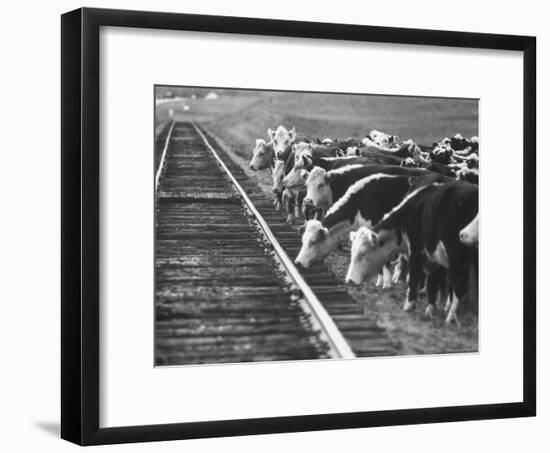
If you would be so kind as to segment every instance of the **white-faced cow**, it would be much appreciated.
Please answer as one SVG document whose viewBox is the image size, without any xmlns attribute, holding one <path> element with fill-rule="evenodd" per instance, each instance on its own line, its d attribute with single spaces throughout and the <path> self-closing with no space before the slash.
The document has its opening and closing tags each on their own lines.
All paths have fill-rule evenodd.
<svg viewBox="0 0 550 453">
<path fill-rule="evenodd" d="M 309 172 L 302 170 L 302 176 L 306 181 L 306 196 L 303 203 L 317 209 L 327 209 L 331 207 L 333 203 L 342 197 L 350 186 L 357 181 L 365 177 L 378 173 L 393 175 L 403 175 L 413 177 L 430 174 L 427 170 L 423 169 L 400 167 L 402 166 L 373 164 L 368 165 L 358 164 L 348 164 L 339 168 L 328 171 L 320 167 L 315 167 Z"/>
<path fill-rule="evenodd" d="M 270 140 L 269 142 L 273 148 L 276 158 L 282 158 L 286 151 L 295 143 L 296 139 L 296 132 L 294 127 L 289 132 L 285 127 L 281 125 L 274 131 L 268 128 L 267 133 Z"/>
<path fill-rule="evenodd" d="M 373 231 L 366 227 L 361 227 L 356 231 L 349 232 L 351 243 L 351 253 L 350 262 L 345 280 L 346 284 L 360 284 L 364 279 L 374 275 L 373 269 L 375 266 L 368 262 L 369 258 L 369 254 L 378 242 L 378 236 Z M 422 270 L 426 276 L 426 285 L 427 301 L 426 316 L 432 318 L 436 301 L 439 297 L 440 304 L 448 302 L 449 290 L 446 268 L 436 263 L 431 262 L 427 260 L 423 260 L 422 265 Z M 405 264 L 408 266 L 408 261 L 407 257 L 409 252 L 408 243 L 405 239 L 400 247 L 396 248 L 393 252 L 398 254 L 398 260 L 392 281 L 397 283 L 403 271 L 402 268 Z M 405 303 L 404 310 L 409 311 L 413 306 L 408 299 Z M 382 268 L 387 268 L 384 264 Z"/>
<path fill-rule="evenodd" d="M 390 149 L 399 142 L 399 137 L 396 135 L 392 135 L 376 130 L 372 130 L 367 137 L 374 142 L 379 146 L 385 149 Z"/>
<path fill-rule="evenodd" d="M 294 218 L 300 217 L 302 201 L 305 195 L 305 184 L 284 185 L 284 182 L 287 174 L 292 170 L 294 161 L 294 152 L 292 149 L 285 160 L 276 159 L 272 174 L 272 190 L 276 198 L 275 205 L 278 211 L 283 204 L 286 208 L 287 214 L 287 222 L 291 223 Z"/>
<path fill-rule="evenodd" d="M 404 197 L 411 188 L 411 185 L 424 184 L 443 177 L 439 175 L 427 175 L 414 178 L 406 176 L 397 176 L 378 173 L 359 180 L 350 186 L 342 197 L 333 204 L 321 221 L 313 220 L 307 222 L 302 239 L 302 246 L 295 262 L 306 268 L 313 263 L 321 261 L 342 241 L 347 238 L 348 232 L 363 226 L 372 226 L 381 219 L 383 215 L 397 205 Z"/>
<path fill-rule="evenodd" d="M 261 170 L 265 169 L 269 167 L 273 168 L 275 159 L 274 151 L 273 147 L 271 143 L 267 143 L 264 139 L 257 139 L 256 143 L 249 166 L 252 170 Z"/>
<path fill-rule="evenodd" d="M 409 256 L 409 278 L 407 298 L 403 309 L 410 309 L 416 304 L 419 283 L 423 274 L 426 257 L 432 264 L 441 266 L 448 270 L 448 277 L 453 293 L 453 299 L 446 320 L 447 324 L 454 319 L 458 325 L 457 311 L 458 303 L 466 298 L 471 271 L 475 265 L 476 254 L 459 241 L 459 232 L 475 217 L 478 207 L 478 195 L 477 186 L 457 181 L 450 183 L 435 182 L 420 187 L 409 194 L 379 222 L 367 232 L 355 236 L 348 276 L 350 280 L 376 274 L 387 261 L 389 257 L 397 252 L 407 252 Z M 433 312 L 433 301 L 429 301 L 428 311 Z"/>
<path fill-rule="evenodd" d="M 477 169 L 473 168 L 469 168 L 465 166 L 456 172 L 456 179 L 468 182 L 472 184 L 478 185 L 479 177 L 479 172 Z"/>
</svg>

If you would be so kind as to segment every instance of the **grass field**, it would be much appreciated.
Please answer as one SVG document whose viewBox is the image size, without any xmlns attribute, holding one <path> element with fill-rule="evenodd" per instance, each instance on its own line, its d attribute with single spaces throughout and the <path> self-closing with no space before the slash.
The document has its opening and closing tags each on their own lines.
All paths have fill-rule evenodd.
<svg viewBox="0 0 550 453">
<path fill-rule="evenodd" d="M 174 108 L 176 118 L 205 122 L 241 154 L 248 156 L 255 139 L 265 137 L 268 128 L 274 128 L 281 124 L 288 128 L 293 127 L 309 137 L 332 138 L 363 137 L 372 129 L 378 129 L 399 136 L 403 139 L 412 138 L 420 144 L 428 145 L 459 132 L 466 136 L 478 135 L 478 100 L 384 96 L 370 96 L 276 92 L 242 92 L 235 90 L 232 95 L 222 95 L 216 100 L 206 100 L 200 99 L 185 101 L 191 107 L 187 113 L 182 110 L 181 105 L 165 104 L 158 109 L 158 119 L 166 119 L 167 108 Z"/>
<path fill-rule="evenodd" d="M 165 103 L 156 107 L 156 128 L 158 129 L 169 120 L 168 110 L 173 108 L 173 118 L 177 120 L 201 122 L 224 143 L 235 160 L 266 193 L 270 193 L 271 177 L 269 171 L 252 172 L 247 166 L 256 138 L 267 138 L 266 131 L 281 124 L 288 128 L 292 127 L 309 137 L 362 138 L 373 128 L 397 135 L 402 139 L 412 138 L 420 144 L 427 145 L 458 132 L 467 137 L 478 135 L 478 100 L 376 96 L 338 95 L 323 95 L 307 93 L 259 92 L 241 92 L 235 91 L 222 91 L 217 100 L 192 99 Z M 477 318 L 469 315 L 464 317 L 462 329 L 443 324 L 444 315 L 440 310 L 433 321 L 426 320 L 423 315 L 423 304 L 415 313 L 405 313 L 401 309 L 406 292 L 406 285 L 403 281 L 389 290 L 380 290 L 371 281 L 349 289 L 350 294 L 370 312 L 377 316 L 379 324 L 385 328 L 401 354 L 433 354 L 449 352 L 469 352 L 478 350 Z M 338 250 L 329 255 L 328 262 L 334 273 L 343 281 L 349 260 L 348 254 Z M 189 106 L 188 112 L 181 109 L 184 103 Z"/>
</svg>

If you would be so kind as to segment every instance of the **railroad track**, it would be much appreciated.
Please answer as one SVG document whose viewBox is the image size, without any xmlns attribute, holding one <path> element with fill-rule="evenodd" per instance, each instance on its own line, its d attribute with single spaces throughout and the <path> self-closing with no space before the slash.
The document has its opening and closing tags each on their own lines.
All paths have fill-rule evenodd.
<svg viewBox="0 0 550 453">
<path fill-rule="evenodd" d="M 192 123 L 171 123 L 160 136 L 162 143 L 157 143 L 155 185 L 156 189 L 155 242 L 155 364 L 162 365 L 331 358 L 350 358 L 356 356 L 390 355 L 396 352 L 386 335 L 352 298 L 322 263 L 299 273 L 288 256 L 294 257 L 300 246 L 300 237 L 286 223 L 283 217 L 273 209 L 272 202 L 246 175 L 203 128 Z"/>
</svg>

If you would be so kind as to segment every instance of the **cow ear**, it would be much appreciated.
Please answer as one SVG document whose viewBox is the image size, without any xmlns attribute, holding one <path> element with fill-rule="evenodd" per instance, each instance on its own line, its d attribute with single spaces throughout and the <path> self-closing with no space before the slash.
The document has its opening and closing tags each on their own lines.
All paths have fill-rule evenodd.
<svg viewBox="0 0 550 453">
<path fill-rule="evenodd" d="M 268 128 L 267 132 L 267 136 L 268 135 L 270 139 L 273 139 L 275 134 L 275 130 L 274 132 L 271 128 Z"/>
</svg>

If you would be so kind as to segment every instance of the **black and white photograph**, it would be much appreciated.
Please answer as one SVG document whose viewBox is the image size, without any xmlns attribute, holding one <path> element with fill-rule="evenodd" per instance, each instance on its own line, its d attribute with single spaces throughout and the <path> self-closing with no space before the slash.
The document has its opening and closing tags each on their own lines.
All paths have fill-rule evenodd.
<svg viewBox="0 0 550 453">
<path fill-rule="evenodd" d="M 165 85 L 154 86 L 154 162 L 155 222 L 154 236 L 155 306 L 154 362 L 157 367 L 183 365 L 479 353 L 478 272 L 478 187 L 480 166 L 479 99 L 363 93 L 337 93 Z"/>
</svg>

